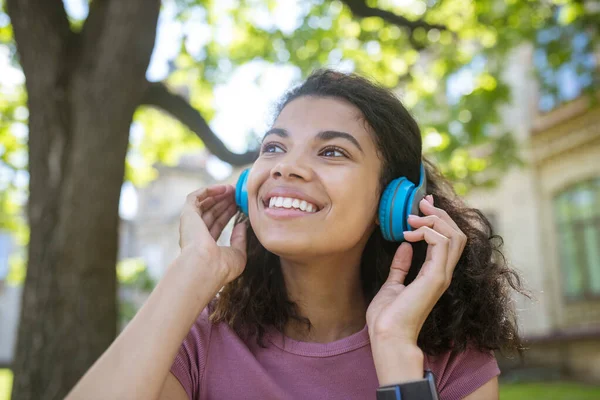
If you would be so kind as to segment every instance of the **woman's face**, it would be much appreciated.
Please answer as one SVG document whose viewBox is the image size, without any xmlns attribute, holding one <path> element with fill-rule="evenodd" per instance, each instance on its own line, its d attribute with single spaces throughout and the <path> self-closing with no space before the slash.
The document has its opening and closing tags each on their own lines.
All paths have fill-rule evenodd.
<svg viewBox="0 0 600 400">
<path fill-rule="evenodd" d="M 372 136 L 360 110 L 342 99 L 303 96 L 290 102 L 282 111 L 271 129 L 265 135 L 258 160 L 254 163 L 248 178 L 249 214 L 251 225 L 259 240 L 266 249 L 280 256 L 297 258 L 319 256 L 347 251 L 364 245 L 374 228 L 380 194 L 378 187 L 381 165 Z"/>
</svg>

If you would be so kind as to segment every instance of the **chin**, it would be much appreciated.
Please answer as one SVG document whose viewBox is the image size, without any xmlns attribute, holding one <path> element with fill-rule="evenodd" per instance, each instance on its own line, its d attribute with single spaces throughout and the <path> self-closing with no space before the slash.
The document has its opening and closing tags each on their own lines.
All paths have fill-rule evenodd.
<svg viewBox="0 0 600 400">
<path fill-rule="evenodd" d="M 256 233 L 261 244 L 270 252 L 281 257 L 291 257 L 296 258 L 300 256 L 304 257 L 314 255 L 318 252 L 317 244 L 319 242 L 318 238 L 310 237 L 307 238 L 297 232 L 292 232 L 284 233 L 279 231 L 277 232 L 262 232 L 262 234 Z M 323 243 L 322 239 L 320 243 Z"/>
</svg>

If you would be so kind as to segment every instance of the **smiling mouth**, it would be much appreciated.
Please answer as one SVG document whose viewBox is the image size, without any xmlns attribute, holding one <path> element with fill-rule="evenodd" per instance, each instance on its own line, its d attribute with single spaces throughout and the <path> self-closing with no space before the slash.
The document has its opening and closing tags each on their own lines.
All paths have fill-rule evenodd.
<svg viewBox="0 0 600 400">
<path fill-rule="evenodd" d="M 291 210 L 297 210 L 308 213 L 315 213 L 321 210 L 316 205 L 311 203 L 304 200 L 299 199 L 290 197 L 273 196 L 267 201 L 262 202 L 266 208 L 272 209 Z"/>
</svg>

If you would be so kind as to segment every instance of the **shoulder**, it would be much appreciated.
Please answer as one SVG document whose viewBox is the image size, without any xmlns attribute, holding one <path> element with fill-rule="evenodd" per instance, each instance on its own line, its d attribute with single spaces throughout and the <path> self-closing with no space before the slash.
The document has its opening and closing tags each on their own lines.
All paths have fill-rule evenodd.
<svg viewBox="0 0 600 400">
<path fill-rule="evenodd" d="M 213 325 L 209 320 L 211 306 L 210 304 L 202 310 L 202 311 L 196 319 L 181 344 L 170 369 L 171 373 L 177 378 L 187 393 L 190 399 L 194 399 L 198 398 L 198 389 L 204 373 Z"/>
<path fill-rule="evenodd" d="M 190 329 L 187 336 L 184 341 L 184 345 L 186 343 L 193 344 L 204 347 L 207 347 L 209 342 L 212 329 L 212 324 L 209 317 L 210 315 L 210 305 L 205 307 L 194 322 Z"/>
<path fill-rule="evenodd" d="M 217 298 L 216 296 L 202 311 L 194 322 L 182 344 L 182 347 L 188 347 L 191 351 L 203 364 L 202 360 L 206 360 L 208 349 L 215 346 L 219 347 L 236 342 L 242 342 L 242 340 L 232 328 L 227 323 L 223 322 L 212 323 L 210 316 L 215 309 Z"/>
<path fill-rule="evenodd" d="M 500 372 L 494 352 L 481 350 L 470 345 L 463 351 L 451 350 L 437 356 L 426 356 L 425 367 L 431 369 L 436 377 L 436 382 L 439 393 L 443 399 L 461 399 L 485 384 L 490 380 L 500 374 Z"/>
</svg>

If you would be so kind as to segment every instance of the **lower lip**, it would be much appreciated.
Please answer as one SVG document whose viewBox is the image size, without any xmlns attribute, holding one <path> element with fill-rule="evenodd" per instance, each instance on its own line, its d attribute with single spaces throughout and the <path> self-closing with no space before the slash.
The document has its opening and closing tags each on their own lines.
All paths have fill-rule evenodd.
<svg viewBox="0 0 600 400">
<path fill-rule="evenodd" d="M 310 216 L 316 214 L 316 212 L 312 212 L 310 213 L 295 209 L 275 208 L 265 208 L 264 211 L 268 216 L 273 218 L 280 219 L 294 218 Z"/>
</svg>

